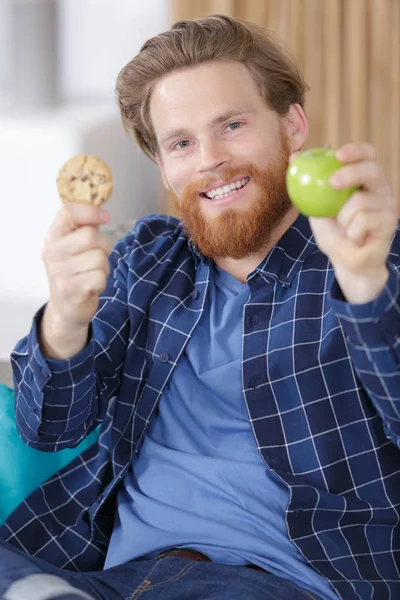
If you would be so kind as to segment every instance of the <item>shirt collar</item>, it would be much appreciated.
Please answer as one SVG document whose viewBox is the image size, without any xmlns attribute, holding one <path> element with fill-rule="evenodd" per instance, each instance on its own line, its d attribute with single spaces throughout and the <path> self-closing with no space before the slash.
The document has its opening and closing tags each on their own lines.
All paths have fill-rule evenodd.
<svg viewBox="0 0 400 600">
<path fill-rule="evenodd" d="M 249 277 L 249 278 L 258 272 L 267 282 L 269 277 L 276 279 L 283 287 L 288 287 L 308 256 L 318 248 L 315 241 L 309 222 L 308 218 L 300 214 L 296 220 L 269 252 L 265 258 L 256 269 Z"/>
<path fill-rule="evenodd" d="M 194 243 L 191 238 L 189 240 L 188 238 L 188 243 L 189 249 L 191 250 L 195 263 L 195 267 L 197 268 L 201 263 L 210 264 L 214 262 L 210 259 L 206 257 L 199 251 Z"/>
<path fill-rule="evenodd" d="M 257 274 L 257 273 L 267 281 L 271 277 L 275 279 L 284 287 L 288 287 L 296 274 L 301 267 L 308 256 L 317 249 L 308 219 L 308 218 L 300 214 L 296 220 L 269 252 L 257 268 L 249 275 L 248 280 Z M 194 258 L 196 268 L 202 263 L 211 263 L 211 261 L 201 254 L 191 239 L 189 239 L 188 244 Z"/>
</svg>

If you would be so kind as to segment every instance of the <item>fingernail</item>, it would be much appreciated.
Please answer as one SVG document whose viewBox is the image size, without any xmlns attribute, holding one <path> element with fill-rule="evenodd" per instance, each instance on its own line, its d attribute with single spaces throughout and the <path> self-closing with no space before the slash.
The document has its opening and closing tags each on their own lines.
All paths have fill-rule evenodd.
<svg viewBox="0 0 400 600">
<path fill-rule="evenodd" d="M 341 182 L 341 177 L 339 176 L 340 175 L 334 174 L 330 176 L 329 181 L 329 185 L 332 187 L 336 187 L 340 186 Z"/>
<path fill-rule="evenodd" d="M 344 149 L 339 149 L 336 154 L 337 161 L 338 160 L 343 162 L 346 158 L 346 152 L 342 150 Z"/>
</svg>

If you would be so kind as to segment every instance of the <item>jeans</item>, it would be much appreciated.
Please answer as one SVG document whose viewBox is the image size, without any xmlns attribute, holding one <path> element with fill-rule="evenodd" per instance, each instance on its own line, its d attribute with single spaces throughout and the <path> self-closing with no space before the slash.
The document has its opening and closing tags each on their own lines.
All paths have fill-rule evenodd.
<svg viewBox="0 0 400 600">
<path fill-rule="evenodd" d="M 266 572 L 255 570 L 247 567 L 195 561 L 179 557 L 169 556 L 156 560 L 135 560 L 105 571 L 85 573 L 78 573 L 60 569 L 52 566 L 40 559 L 26 555 L 0 540 L 0 599 L 5 600 L 135 600 L 217 600 L 227 599 L 234 600 L 316 600 L 313 595 L 287 580 Z"/>
</svg>

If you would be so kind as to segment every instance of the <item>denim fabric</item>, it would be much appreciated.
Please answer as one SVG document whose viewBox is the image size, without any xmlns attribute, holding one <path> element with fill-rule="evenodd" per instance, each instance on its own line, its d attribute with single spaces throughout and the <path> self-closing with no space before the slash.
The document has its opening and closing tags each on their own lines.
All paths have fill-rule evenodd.
<svg viewBox="0 0 400 600">
<path fill-rule="evenodd" d="M 88 573 L 79 573 L 63 570 L 48 564 L 44 561 L 24 554 L 0 540 L 0 592 L 4 600 L 105 600 L 196 600 L 220 600 L 228 598 L 234 600 L 309 600 L 315 597 L 291 582 L 269 573 L 242 566 L 226 565 L 209 562 L 199 562 L 172 556 L 157 560 L 140 560 L 132 561 L 108 570 Z M 22 584 L 26 583 L 25 593 L 16 595 L 17 583 Z M 54 583 L 54 596 L 50 590 L 49 581 Z M 66 592 L 63 596 L 59 593 L 64 585 Z M 67 583 L 72 587 L 67 590 Z"/>
</svg>

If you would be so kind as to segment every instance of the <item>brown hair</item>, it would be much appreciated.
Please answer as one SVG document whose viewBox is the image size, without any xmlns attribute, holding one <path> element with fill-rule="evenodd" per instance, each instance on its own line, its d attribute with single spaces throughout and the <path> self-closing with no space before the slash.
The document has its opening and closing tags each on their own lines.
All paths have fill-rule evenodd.
<svg viewBox="0 0 400 600">
<path fill-rule="evenodd" d="M 252 23 L 222 15 L 213 15 L 201 19 L 181 21 L 174 24 L 170 30 L 151 38 L 143 44 L 140 51 L 119 73 L 116 85 L 116 93 L 124 127 L 129 134 L 135 137 L 141 149 L 153 160 L 158 149 L 156 138 L 150 118 L 150 100 L 152 91 L 156 83 L 162 78 L 173 71 L 190 67 L 207 61 L 226 60 L 240 61 L 249 69 L 267 104 L 280 115 L 286 114 L 291 104 L 297 103 L 304 107 L 304 95 L 309 88 L 292 58 L 272 33 Z"/>
</svg>

